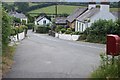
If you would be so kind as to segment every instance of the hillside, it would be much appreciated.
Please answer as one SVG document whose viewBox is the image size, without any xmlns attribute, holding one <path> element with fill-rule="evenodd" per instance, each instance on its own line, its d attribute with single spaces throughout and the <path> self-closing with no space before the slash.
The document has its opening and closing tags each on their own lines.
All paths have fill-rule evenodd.
<svg viewBox="0 0 120 80">
<path fill-rule="evenodd" d="M 60 14 L 70 14 L 76 9 L 80 7 L 85 7 L 83 6 L 78 6 L 64 5 L 58 5 L 57 10 L 58 10 L 57 13 Z M 55 6 L 48 6 L 50 7 L 46 7 L 38 9 L 28 12 L 29 13 L 33 16 L 34 16 L 40 13 L 53 14 L 55 14 Z"/>
</svg>

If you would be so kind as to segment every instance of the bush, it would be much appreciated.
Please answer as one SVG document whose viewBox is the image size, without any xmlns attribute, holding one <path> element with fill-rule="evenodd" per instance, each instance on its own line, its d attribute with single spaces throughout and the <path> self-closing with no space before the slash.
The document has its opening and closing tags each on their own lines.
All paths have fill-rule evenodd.
<svg viewBox="0 0 120 80">
<path fill-rule="evenodd" d="M 71 34 L 72 33 L 72 29 L 71 28 L 67 28 L 66 32 L 64 33 L 67 34 Z"/>
<path fill-rule="evenodd" d="M 32 29 L 34 27 L 34 23 L 29 23 L 25 25 L 29 28 L 27 29 Z"/>
<path fill-rule="evenodd" d="M 64 26 L 57 26 L 55 29 L 56 32 L 60 32 L 63 27 Z"/>
<path fill-rule="evenodd" d="M 21 25 L 23 26 L 17 27 L 13 27 L 11 30 L 11 36 L 17 35 L 17 34 L 22 32 L 27 29 L 27 26 Z"/>
<path fill-rule="evenodd" d="M 83 34 L 81 32 L 77 31 L 76 32 L 72 32 L 72 35 L 78 35 Z"/>
<path fill-rule="evenodd" d="M 40 26 L 36 29 L 36 33 L 48 33 L 50 29 L 49 27 L 44 26 Z"/>
<path fill-rule="evenodd" d="M 97 70 L 94 71 L 91 75 L 92 78 L 105 78 L 105 80 L 108 79 L 108 80 L 110 79 L 110 80 L 112 80 L 112 79 L 110 79 L 110 78 L 118 78 L 119 77 L 119 72 L 120 72 L 120 70 L 119 70 L 119 65 L 120 65 L 119 59 L 117 58 L 114 59 L 114 63 L 112 59 L 107 57 L 107 55 L 103 54 L 100 55 L 101 58 L 101 63 Z M 109 79 L 108 78 L 109 78 Z M 101 80 L 101 79 L 100 80 Z"/>
<path fill-rule="evenodd" d="M 12 21 L 10 17 L 9 17 L 7 13 L 3 8 L 2 11 L 2 47 L 5 46 L 7 46 L 9 42 L 9 38 L 11 31 L 11 21 Z"/>
<path fill-rule="evenodd" d="M 83 39 L 84 41 L 84 39 L 89 42 L 102 43 L 106 43 L 106 38 L 107 34 L 115 34 L 120 35 L 120 25 L 118 20 L 115 22 L 114 22 L 111 20 L 99 20 L 95 22 L 90 26 L 92 27 L 87 28 L 83 33 L 81 36 L 81 41 Z"/>
<path fill-rule="evenodd" d="M 66 31 L 65 27 L 64 29 L 63 27 L 60 31 L 63 33 L 67 32 Z"/>
<path fill-rule="evenodd" d="M 11 36 L 13 36 L 17 34 L 18 34 L 18 29 L 14 27 L 14 28 L 11 29 Z"/>
</svg>

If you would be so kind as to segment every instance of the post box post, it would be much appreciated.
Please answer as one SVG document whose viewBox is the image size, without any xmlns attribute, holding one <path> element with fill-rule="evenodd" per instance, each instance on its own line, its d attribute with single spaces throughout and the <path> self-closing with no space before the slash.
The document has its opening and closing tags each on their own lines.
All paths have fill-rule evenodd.
<svg viewBox="0 0 120 80">
<path fill-rule="evenodd" d="M 107 42 L 106 46 L 107 52 L 106 50 L 107 55 L 118 56 L 120 53 L 120 37 L 117 35 L 107 35 Z"/>
</svg>

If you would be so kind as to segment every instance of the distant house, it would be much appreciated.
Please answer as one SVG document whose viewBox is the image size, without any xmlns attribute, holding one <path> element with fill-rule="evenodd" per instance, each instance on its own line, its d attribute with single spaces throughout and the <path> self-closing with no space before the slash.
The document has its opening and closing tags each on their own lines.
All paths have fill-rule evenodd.
<svg viewBox="0 0 120 80">
<path fill-rule="evenodd" d="M 58 17 L 56 18 L 55 19 L 55 23 L 56 25 L 60 25 L 64 26 L 67 25 L 66 18 L 67 17 Z"/>
<path fill-rule="evenodd" d="M 23 19 L 26 23 L 27 25 L 28 20 L 26 16 L 22 13 L 19 13 L 15 11 L 11 11 L 10 13 L 9 11 L 9 15 L 20 19 L 22 23 Z"/>
<path fill-rule="evenodd" d="M 75 28 L 75 24 L 77 24 L 75 22 L 77 17 L 78 17 L 82 14 L 88 9 L 86 8 L 79 8 L 75 10 L 72 14 L 67 17 L 66 22 L 67 20 L 67 25 L 72 28 Z"/>
<path fill-rule="evenodd" d="M 44 16 L 40 16 L 36 19 L 35 20 L 35 25 L 46 25 L 51 23 L 51 21 Z"/>
<path fill-rule="evenodd" d="M 78 12 L 81 13 L 81 14 L 77 16 L 74 20 L 74 26 L 73 26 L 75 29 L 75 31 L 80 31 L 81 32 L 85 31 L 86 28 L 91 26 L 91 24 L 100 19 L 107 20 L 111 20 L 111 18 L 114 22 L 116 19 L 116 18 L 109 10 L 109 4 L 108 3 L 104 3 L 102 2 L 101 4 L 97 4 L 93 3 L 89 4 L 87 10 L 83 10 L 82 12 Z M 71 25 L 70 27 L 72 27 Z M 69 20 L 69 17 L 68 18 Z"/>
</svg>

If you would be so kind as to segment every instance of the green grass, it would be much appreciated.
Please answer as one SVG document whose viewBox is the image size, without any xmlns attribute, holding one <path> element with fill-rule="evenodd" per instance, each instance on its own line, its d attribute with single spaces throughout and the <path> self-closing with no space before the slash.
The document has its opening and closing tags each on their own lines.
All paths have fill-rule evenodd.
<svg viewBox="0 0 120 80">
<path fill-rule="evenodd" d="M 120 9 L 118 8 L 110 8 L 111 13 L 112 12 L 116 12 L 120 11 Z"/>
<path fill-rule="evenodd" d="M 76 9 L 80 7 L 84 7 L 82 6 L 77 6 L 63 5 L 58 5 L 58 14 L 62 14 L 67 13 L 65 14 L 70 14 Z M 29 13 L 33 15 L 32 16 L 39 14 L 40 13 L 52 14 L 55 14 L 55 6 L 51 6 L 47 7 L 38 9 L 28 12 Z M 31 13 L 37 13 L 37 14 L 33 14 Z"/>
<path fill-rule="evenodd" d="M 108 80 L 112 80 L 112 79 L 110 79 L 110 78 L 118 78 L 119 75 L 119 72 L 120 72 L 119 70 L 119 65 L 120 65 L 119 59 L 117 58 L 114 59 L 114 64 L 111 58 L 109 60 L 106 55 L 104 54 L 101 55 L 101 64 L 98 69 L 95 70 L 95 71 L 91 74 L 91 78 L 104 78 L 104 79 L 96 79 L 96 80 L 106 80 L 107 78 Z M 109 79 L 108 78 L 109 78 Z"/>
<path fill-rule="evenodd" d="M 40 5 L 40 2 L 39 4 L 37 3 L 31 3 L 30 1 L 29 6 L 29 7 L 37 5 Z"/>
</svg>

